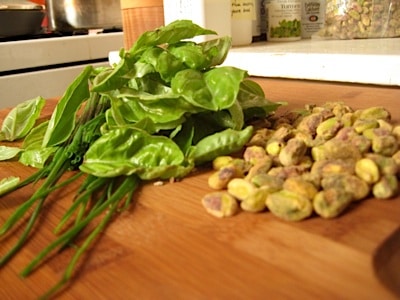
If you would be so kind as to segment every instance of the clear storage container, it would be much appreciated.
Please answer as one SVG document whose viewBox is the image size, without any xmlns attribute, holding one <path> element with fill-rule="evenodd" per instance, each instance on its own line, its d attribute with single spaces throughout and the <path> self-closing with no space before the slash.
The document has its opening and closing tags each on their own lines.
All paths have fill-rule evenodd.
<svg viewBox="0 0 400 300">
<path fill-rule="evenodd" d="M 235 46 L 247 45 L 252 42 L 253 32 L 253 23 L 256 19 L 256 15 L 255 0 L 232 0 L 232 6 L 231 10 L 232 14 L 231 24 L 232 38 L 232 45 Z"/>
</svg>

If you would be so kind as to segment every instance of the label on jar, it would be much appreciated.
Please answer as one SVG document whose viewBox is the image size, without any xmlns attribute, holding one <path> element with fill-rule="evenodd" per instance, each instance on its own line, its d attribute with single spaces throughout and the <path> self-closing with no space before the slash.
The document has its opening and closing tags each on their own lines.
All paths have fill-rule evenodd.
<svg viewBox="0 0 400 300">
<path fill-rule="evenodd" d="M 231 7 L 232 19 L 236 19 L 255 20 L 257 19 L 255 4 L 255 0 L 232 0 L 231 3 Z"/>
<path fill-rule="evenodd" d="M 301 39 L 301 0 L 266 0 L 267 20 L 267 40 L 272 41 L 288 41 L 297 40 Z"/>
<path fill-rule="evenodd" d="M 301 28 L 301 32 L 302 38 L 311 38 L 312 35 L 322 29 L 324 25 L 325 21 L 325 1 L 317 0 L 303 0 L 302 5 L 302 13 Z"/>
</svg>

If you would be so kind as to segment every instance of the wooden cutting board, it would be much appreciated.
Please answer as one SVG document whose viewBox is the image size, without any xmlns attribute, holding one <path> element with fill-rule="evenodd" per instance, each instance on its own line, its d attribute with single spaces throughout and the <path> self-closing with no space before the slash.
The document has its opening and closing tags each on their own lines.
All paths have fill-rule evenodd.
<svg viewBox="0 0 400 300">
<path fill-rule="evenodd" d="M 324 220 L 316 217 L 297 223 L 281 221 L 269 213 L 252 214 L 243 212 L 231 218 L 217 219 L 206 213 L 200 203 L 201 196 L 210 190 L 207 186 L 208 170 L 200 170 L 195 174 L 179 182 L 155 186 L 150 183 L 140 188 L 134 205 L 115 219 L 85 258 L 79 268 L 71 285 L 55 298 L 60 299 L 295 299 L 400 299 L 400 198 L 388 200 L 368 199 L 353 207 L 342 216 L 332 220 Z M 19 254 L 0 270 L 0 299 L 35 299 L 42 294 L 58 280 L 73 250 L 69 249 L 51 258 L 28 278 L 22 279 L 18 274 L 35 255 L 53 239 L 52 229 L 65 209 L 70 205 L 76 187 L 67 187 L 48 199 L 45 216 L 41 219 L 34 235 Z M 320 103 L 341 100 L 356 108 L 382 104 L 391 111 L 395 122 L 400 122 L 400 89 L 396 88 L 257 78 L 271 101 L 289 101 L 287 109 L 303 107 L 307 103 Z M 27 187 L 0 200 L 0 223 L 4 221 L 14 208 L 32 193 L 33 187 Z M 11 175 L 25 177 L 34 171 L 17 163 L 3 162 L 0 166 L 0 178 Z M 0 254 L 4 253 L 16 238 L 12 235 L 0 240 Z M 44 115 L 50 114 L 55 102 L 49 100 Z M 4 118 L 6 111 L 1 111 L 0 119 Z"/>
</svg>

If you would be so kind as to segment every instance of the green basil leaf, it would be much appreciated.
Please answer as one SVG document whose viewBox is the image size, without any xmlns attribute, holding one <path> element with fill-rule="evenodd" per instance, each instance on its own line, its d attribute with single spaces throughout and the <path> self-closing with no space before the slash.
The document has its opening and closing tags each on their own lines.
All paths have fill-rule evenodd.
<svg viewBox="0 0 400 300">
<path fill-rule="evenodd" d="M 201 43 L 187 42 L 182 42 L 174 44 L 168 46 L 167 50 L 191 69 L 199 70 L 203 70 L 208 69 L 214 66 L 221 64 L 225 59 L 231 46 L 231 37 L 222 37 Z"/>
<path fill-rule="evenodd" d="M 228 109 L 230 117 L 231 117 L 232 125 L 228 127 L 234 129 L 236 130 L 239 130 L 243 128 L 244 124 L 244 116 L 243 111 L 238 101 L 234 101 L 236 102 Z"/>
<path fill-rule="evenodd" d="M 49 122 L 48 127 L 43 140 L 43 147 L 54 146 L 59 144 L 67 140 L 75 127 L 76 113 L 84 101 L 88 99 L 90 95 L 89 88 L 89 78 L 93 69 L 91 66 L 87 66 L 75 80 L 70 85 L 67 89 L 55 108 Z"/>
<path fill-rule="evenodd" d="M 238 93 L 240 89 L 240 84 L 247 75 L 246 71 L 237 68 L 231 67 L 218 67 L 220 68 L 215 68 L 209 71 L 204 74 L 205 81 L 207 86 L 211 92 L 213 97 L 213 102 L 217 103 L 218 110 L 227 109 L 231 107 L 235 102 L 237 98 Z"/>
<path fill-rule="evenodd" d="M 142 119 L 134 124 L 133 125 L 134 128 L 137 128 L 145 131 L 150 134 L 155 134 L 158 130 L 156 124 L 149 118 L 142 118 Z"/>
<path fill-rule="evenodd" d="M 194 166 L 193 164 L 189 164 L 187 165 L 167 165 L 157 166 L 149 168 L 144 169 L 142 172 L 138 172 L 139 177 L 143 180 L 165 179 L 176 178 L 182 178 L 189 174 L 192 170 L 193 170 Z"/>
<path fill-rule="evenodd" d="M 130 80 L 133 79 L 141 78 L 149 74 L 157 72 L 156 71 L 154 67 L 154 66 L 146 62 L 138 61 L 131 67 L 129 71 L 124 77 Z"/>
<path fill-rule="evenodd" d="M 214 35 L 218 34 L 215 31 L 203 28 L 195 24 L 189 20 L 178 20 L 168 24 L 157 29 L 152 31 L 148 31 L 144 33 L 137 39 L 135 43 L 129 51 L 131 54 L 135 55 L 139 54 L 149 47 L 165 44 L 171 44 L 176 43 L 182 40 L 189 39 L 197 36 L 204 35 Z"/>
<path fill-rule="evenodd" d="M 30 132 L 25 138 L 22 147 L 24 150 L 21 154 L 18 161 L 24 165 L 33 167 L 38 168 L 43 168 L 50 157 L 56 151 L 57 147 L 42 147 L 43 139 L 48 126 L 49 121 L 45 121 L 34 127 Z"/>
<path fill-rule="evenodd" d="M 200 111 L 200 109 L 193 106 L 177 95 L 171 94 L 148 94 L 150 93 L 136 91 L 132 89 L 124 89 L 120 95 L 118 95 L 118 100 L 113 100 L 112 105 L 113 116 L 119 120 L 123 118 L 126 123 L 133 123 L 138 122 L 143 119 L 148 118 L 154 122 L 159 128 L 166 129 L 170 129 L 175 127 L 182 123 L 185 119 L 185 115 L 192 113 L 196 113 Z"/>
<path fill-rule="evenodd" d="M 17 156 L 19 153 L 23 151 L 23 149 L 17 147 L 13 147 L 0 145 L 0 161 L 3 161 L 11 159 Z"/>
<path fill-rule="evenodd" d="M 170 176 L 171 172 L 175 174 L 178 170 L 182 173 L 182 166 L 184 162 L 184 155 L 177 145 L 169 138 L 162 136 L 153 136 L 144 131 L 128 127 L 111 130 L 95 141 L 87 151 L 83 162 L 80 167 L 81 171 L 100 177 L 115 177 L 115 176 L 136 174 L 143 179 L 164 178 L 165 175 Z"/>
<path fill-rule="evenodd" d="M 128 82 L 130 78 L 126 74 L 130 72 L 134 62 L 129 59 L 129 57 L 121 59 L 117 66 L 113 68 L 106 69 L 101 72 L 93 79 L 93 83 L 92 90 L 94 92 L 105 92 L 117 89 L 123 86 Z"/>
<path fill-rule="evenodd" d="M 210 65 L 210 60 L 208 56 L 203 52 L 203 48 L 198 44 L 193 42 L 180 42 L 182 43 L 173 44 L 167 47 L 168 52 L 175 57 L 179 61 L 187 66 L 186 68 L 197 70 L 202 70 L 208 68 Z"/>
<path fill-rule="evenodd" d="M 195 106 L 199 107 L 203 109 L 216 111 L 218 108 L 217 104 L 212 100 L 212 95 L 205 82 L 202 72 L 190 69 L 187 69 L 182 71 L 178 72 L 171 82 L 171 87 L 173 92 L 178 95 L 182 95 L 187 102 Z"/>
<path fill-rule="evenodd" d="M 178 145 L 185 155 L 187 155 L 189 150 L 190 150 L 193 142 L 194 137 L 195 129 L 194 125 L 191 119 L 181 125 L 179 129 L 169 138 L 172 138 L 177 145 Z"/>
<path fill-rule="evenodd" d="M 28 149 L 22 152 L 18 161 L 22 164 L 26 166 L 30 166 L 36 168 L 43 168 L 50 157 L 56 152 L 57 148 L 58 147 L 50 147 L 46 148 L 36 148 Z"/>
<path fill-rule="evenodd" d="M 13 141 L 21 138 L 26 136 L 33 127 L 41 112 L 45 104 L 45 99 L 39 96 L 33 99 L 25 101 L 19 104 L 10 111 L 4 120 L 2 124 L 1 132 L 4 139 L 9 141 Z"/>
<path fill-rule="evenodd" d="M 23 142 L 22 147 L 24 149 L 39 149 L 42 147 L 43 139 L 47 129 L 49 121 L 45 121 L 34 127 L 30 132 L 25 138 Z"/>
<path fill-rule="evenodd" d="M 283 102 L 272 102 L 266 99 L 264 92 L 257 82 L 249 80 L 243 80 L 240 85 L 240 89 L 237 98 L 243 110 L 259 107 L 264 109 L 266 113 L 270 113 L 276 110 L 280 106 L 286 104 Z"/>
<path fill-rule="evenodd" d="M 128 95 L 133 95 L 142 99 L 148 99 L 150 100 L 160 98 L 176 98 L 179 96 L 172 94 L 171 88 L 164 83 L 158 75 L 154 74 L 149 75 L 142 78 L 137 78 L 133 81 L 130 82 L 132 89 L 126 88 L 121 88 L 119 93 L 123 95 L 126 91 Z"/>
<path fill-rule="evenodd" d="M 253 132 L 253 126 L 248 126 L 240 131 L 234 130 L 230 128 L 214 134 L 207 136 L 201 140 L 194 146 L 194 150 L 191 154 L 191 159 L 193 159 L 196 165 L 211 161 L 215 158 L 219 156 L 231 154 L 240 150 L 241 150 L 251 137 Z"/>
<path fill-rule="evenodd" d="M 220 38 L 207 41 L 200 43 L 200 45 L 203 49 L 203 51 L 204 55 L 208 57 L 209 63 L 210 64 L 206 67 L 209 68 L 222 64 L 225 60 L 230 50 L 232 45 L 232 41 L 231 37 L 227 36 L 228 37 L 220 37 Z"/>
<path fill-rule="evenodd" d="M 201 125 L 201 130 L 205 129 L 205 122 L 209 128 L 207 129 L 208 133 L 207 135 L 225 129 L 230 128 L 236 130 L 241 130 L 245 124 L 245 115 L 237 100 L 235 103 L 228 109 L 223 110 L 215 112 L 205 112 L 201 114 L 195 116 L 196 119 L 203 120 L 203 122 Z"/>
<path fill-rule="evenodd" d="M 20 180 L 20 178 L 15 176 L 11 176 L 0 180 L 0 196 L 5 194 L 9 191 L 11 190 L 19 184 Z"/>
<path fill-rule="evenodd" d="M 189 69 L 178 72 L 170 84 L 173 92 L 184 97 L 186 101 L 195 106 L 212 111 L 217 111 L 229 108 L 235 103 L 240 87 L 241 82 L 247 74 L 245 71 L 232 67 L 222 67 L 218 68 L 215 68 L 203 73 L 195 70 Z"/>
<path fill-rule="evenodd" d="M 166 82 L 170 82 L 177 72 L 187 68 L 182 62 L 173 55 L 164 49 L 160 47 L 154 47 L 150 48 L 143 53 L 141 60 L 146 62 L 152 66 L 153 66 L 154 70 L 158 72 L 162 80 Z"/>
</svg>

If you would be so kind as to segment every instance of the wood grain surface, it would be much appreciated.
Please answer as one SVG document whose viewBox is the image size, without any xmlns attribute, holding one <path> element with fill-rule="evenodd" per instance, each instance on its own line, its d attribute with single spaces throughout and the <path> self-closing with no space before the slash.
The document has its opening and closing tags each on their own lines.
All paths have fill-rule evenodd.
<svg viewBox="0 0 400 300">
<path fill-rule="evenodd" d="M 200 170 L 182 181 L 158 186 L 148 183 L 137 192 L 134 205 L 116 218 L 80 264 L 73 281 L 56 299 L 400 299 L 400 204 L 400 198 L 389 200 L 368 199 L 353 207 L 342 216 L 332 220 L 324 220 L 316 217 L 296 223 L 281 221 L 268 212 L 254 214 L 242 212 L 232 218 L 218 219 L 206 213 L 199 200 L 208 191 L 207 180 L 210 170 Z M 45 213 L 31 238 L 21 252 L 0 270 L 0 299 L 35 299 L 41 295 L 58 280 L 74 249 L 67 249 L 48 260 L 28 278 L 21 278 L 19 274 L 35 255 L 54 238 L 52 230 L 65 209 L 70 206 L 76 186 L 66 188 L 48 199 Z M 286 101 L 290 104 L 283 109 L 299 108 L 312 103 L 320 104 L 329 101 L 343 101 L 356 109 L 376 105 L 383 105 L 392 112 L 394 122 L 400 123 L 400 89 L 388 87 L 273 79 L 254 78 L 263 86 L 268 98 L 273 101 Z M 15 207 L 29 197 L 35 187 L 29 186 L 21 190 L 0 199 L 0 223 L 2 223 Z M 34 171 L 15 162 L 1 162 L 0 167 L 0 178 L 12 175 L 24 177 Z M 0 240 L 0 255 L 5 253 L 16 237 L 13 233 Z M 44 114 L 49 115 L 56 101 L 48 100 Z M 6 110 L 1 112 L 0 119 L 4 118 Z"/>
</svg>

